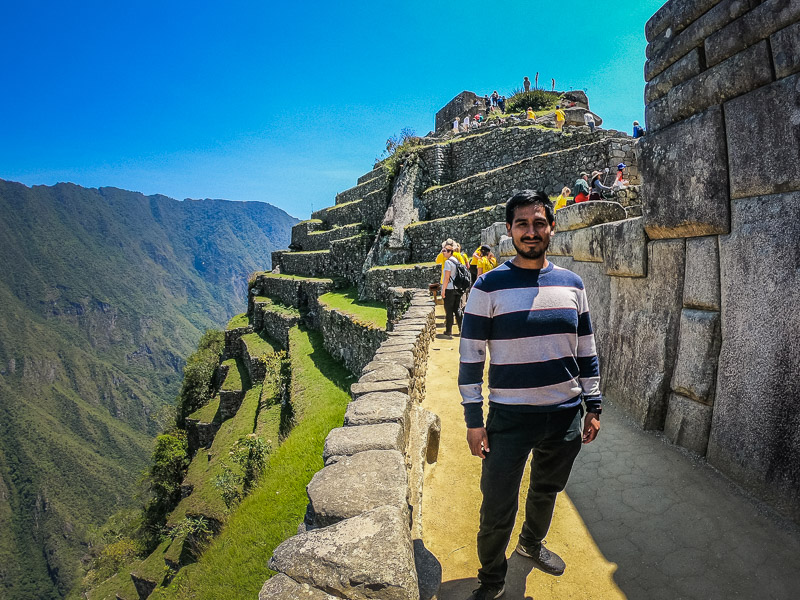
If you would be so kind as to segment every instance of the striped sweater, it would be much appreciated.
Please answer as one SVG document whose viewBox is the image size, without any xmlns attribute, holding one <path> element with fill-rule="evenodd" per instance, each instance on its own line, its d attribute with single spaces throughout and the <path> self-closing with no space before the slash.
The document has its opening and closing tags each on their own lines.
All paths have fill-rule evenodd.
<svg viewBox="0 0 800 600">
<path fill-rule="evenodd" d="M 600 407 L 601 399 L 599 380 L 599 366 L 584 285 L 579 276 L 550 262 L 546 268 L 539 270 L 519 268 L 509 261 L 480 277 L 472 289 L 466 307 L 461 331 L 459 376 L 458 382 L 468 428 L 483 426 L 482 388 L 487 342 L 490 356 L 489 381 L 489 402 L 524 412 L 544 412 L 574 407 L 584 400 L 588 409 Z"/>
</svg>

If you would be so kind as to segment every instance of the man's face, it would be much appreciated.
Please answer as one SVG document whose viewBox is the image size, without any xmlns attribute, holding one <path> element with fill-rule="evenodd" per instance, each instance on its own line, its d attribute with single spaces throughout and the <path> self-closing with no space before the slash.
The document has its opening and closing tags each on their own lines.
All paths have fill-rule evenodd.
<svg viewBox="0 0 800 600">
<path fill-rule="evenodd" d="M 518 254 L 527 259 L 538 259 L 542 257 L 549 246 L 550 240 L 553 230 L 552 225 L 548 222 L 544 208 L 540 205 L 526 205 L 516 209 L 512 225 L 506 224 L 508 234 L 512 239 L 513 244 Z"/>
</svg>

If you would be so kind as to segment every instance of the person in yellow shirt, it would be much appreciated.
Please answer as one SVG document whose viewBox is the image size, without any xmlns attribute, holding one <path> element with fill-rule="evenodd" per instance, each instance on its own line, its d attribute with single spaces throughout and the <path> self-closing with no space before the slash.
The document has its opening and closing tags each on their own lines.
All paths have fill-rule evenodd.
<svg viewBox="0 0 800 600">
<path fill-rule="evenodd" d="M 555 111 L 556 125 L 559 130 L 562 130 L 565 123 L 565 113 L 558 104 Z"/>
<path fill-rule="evenodd" d="M 482 259 L 481 248 L 483 247 L 478 247 L 474 252 L 469 262 L 469 267 L 473 286 L 478 276 L 478 267 Z"/>
<path fill-rule="evenodd" d="M 560 194 L 557 198 L 554 204 L 554 210 L 556 211 L 560 209 L 565 207 L 569 198 L 571 194 L 571 190 L 568 186 L 564 186 Z"/>
<path fill-rule="evenodd" d="M 535 124 L 536 118 L 536 117 L 532 107 L 528 107 L 526 111 L 526 117 L 527 119 L 533 121 Z"/>
<path fill-rule="evenodd" d="M 479 276 L 491 270 L 497 266 L 497 262 L 489 246 L 484 245 L 480 247 L 481 258 L 478 264 L 478 274 Z"/>
<path fill-rule="evenodd" d="M 454 245 L 454 251 L 453 255 L 459 262 L 465 266 L 469 266 L 469 257 L 465 254 L 461 252 L 461 248 L 460 243 L 454 242 L 453 247 Z"/>
<path fill-rule="evenodd" d="M 442 242 L 442 249 L 434 261 L 443 268 L 440 274 L 440 280 L 438 284 L 429 284 L 429 290 L 433 296 L 434 303 L 437 303 L 437 294 L 441 288 L 444 278 L 444 262 L 446 259 L 444 255 L 444 249 L 448 246 L 453 246 L 454 242 L 449 237 L 446 241 Z"/>
</svg>

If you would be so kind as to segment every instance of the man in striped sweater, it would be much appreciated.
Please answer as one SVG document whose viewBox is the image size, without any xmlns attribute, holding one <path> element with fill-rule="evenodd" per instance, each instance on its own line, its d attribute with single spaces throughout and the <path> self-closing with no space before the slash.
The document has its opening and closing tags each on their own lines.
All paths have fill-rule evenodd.
<svg viewBox="0 0 800 600">
<path fill-rule="evenodd" d="M 515 521 L 520 483 L 528 456 L 532 453 L 530 485 L 525 506 L 525 520 L 515 552 L 532 559 L 542 571 L 561 576 L 566 566 L 561 558 L 542 544 L 550 525 L 556 497 L 564 488 L 582 443 L 592 442 L 598 433 L 601 408 L 598 361 L 584 286 L 579 276 L 548 261 L 545 254 L 555 225 L 553 206 L 545 193 L 525 190 L 512 197 L 506 205 L 506 226 L 518 255 L 477 279 L 467 302 L 461 330 L 459 384 L 467 427 L 467 439 L 472 454 L 483 459 L 481 485 L 483 497 L 478 537 L 479 587 L 470 598 L 477 600 L 498 598 L 503 594 L 507 564 L 505 553 Z M 482 387 L 487 344 L 490 356 L 488 418 L 484 427 Z M 582 402 L 586 405 L 586 417 L 581 424 Z"/>
</svg>

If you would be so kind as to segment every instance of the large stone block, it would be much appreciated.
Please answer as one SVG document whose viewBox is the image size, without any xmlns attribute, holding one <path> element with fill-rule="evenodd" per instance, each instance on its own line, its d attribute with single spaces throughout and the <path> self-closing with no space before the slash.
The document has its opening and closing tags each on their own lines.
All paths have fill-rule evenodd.
<svg viewBox="0 0 800 600">
<path fill-rule="evenodd" d="M 772 81 L 772 70 L 771 59 L 767 42 L 763 41 L 758 44 L 705 71 L 672 89 L 667 96 L 671 121 L 678 121 L 767 84 Z"/>
<path fill-rule="evenodd" d="M 688 449 L 702 456 L 706 454 L 712 417 L 712 407 L 695 401 L 677 394 L 671 394 L 669 401 L 664 431 L 665 437 L 675 444 Z"/>
<path fill-rule="evenodd" d="M 639 217 L 602 225 L 603 251 L 607 275 L 633 277 L 645 277 L 647 273 L 647 237 L 644 230 L 643 219 Z"/>
<path fill-rule="evenodd" d="M 770 37 L 770 42 L 773 58 L 773 63 L 775 68 L 776 78 L 780 79 L 799 71 L 800 71 L 800 21 L 777 32 Z"/>
<path fill-rule="evenodd" d="M 800 189 L 800 100 L 800 74 L 796 74 L 725 104 L 725 120 L 727 132 L 729 164 L 732 198 L 737 198 L 791 191 Z"/>
<path fill-rule="evenodd" d="M 645 87 L 645 102 L 648 104 L 664 96 L 675 86 L 699 74 L 702 68 L 701 65 L 700 52 L 698 48 L 695 48 L 681 58 L 657 76 L 647 83 Z"/>
<path fill-rule="evenodd" d="M 393 392 L 408 393 L 410 383 L 408 378 L 401 380 L 382 381 L 366 382 L 359 382 L 351 385 L 351 394 L 354 400 L 363 395 L 375 392 Z"/>
<path fill-rule="evenodd" d="M 353 517 L 380 506 L 392 506 L 408 516 L 408 480 L 404 457 L 400 452 L 392 450 L 370 450 L 346 457 L 325 467 L 316 473 L 307 487 L 310 506 L 306 521 L 310 527 L 326 527 L 343 520 Z"/>
<path fill-rule="evenodd" d="M 716 4 L 719 0 L 672 0 L 665 3 L 647 22 L 645 26 L 645 32 L 648 42 L 652 42 L 656 37 L 667 31 L 674 35 L 688 26 Z"/>
<path fill-rule="evenodd" d="M 713 107 L 705 112 L 645 137 L 640 142 L 643 197 L 643 215 L 646 234 L 652 239 L 702 236 L 727 232 L 729 228 L 728 174 L 724 125 L 720 107 Z"/>
<path fill-rule="evenodd" d="M 547 252 L 547 256 L 571 256 L 573 251 L 572 246 L 572 239 L 573 231 L 557 231 L 552 235 Z"/>
<path fill-rule="evenodd" d="M 299 583 L 281 573 L 279 573 L 265 582 L 258 596 L 258 600 L 336 600 L 336 597 L 330 595 L 305 583 Z"/>
<path fill-rule="evenodd" d="M 588 262 L 603 262 L 603 231 L 602 226 L 595 226 L 572 231 L 572 247 L 574 260 Z"/>
<path fill-rule="evenodd" d="M 668 97 L 663 97 L 645 105 L 645 122 L 647 131 L 652 134 L 668 126 L 673 122 L 670 116 Z"/>
<path fill-rule="evenodd" d="M 708 37 L 705 42 L 705 49 L 706 65 L 712 66 L 755 44 L 777 31 L 791 24 L 800 20 L 800 3 L 796 0 L 764 0 L 761 4 L 743 16 Z"/>
<path fill-rule="evenodd" d="M 389 381 L 396 380 L 400 381 L 408 378 L 408 370 L 400 365 L 390 363 L 384 368 L 374 370 L 361 376 L 358 382 L 365 383 L 383 381 Z"/>
<path fill-rule="evenodd" d="M 569 205 L 557 211 L 555 216 L 556 224 L 556 231 L 563 232 L 584 228 L 603 223 L 625 219 L 625 210 L 619 203 L 608 201 L 590 201 Z"/>
<path fill-rule="evenodd" d="M 420 600 L 409 525 L 405 514 L 397 508 L 383 506 L 325 528 L 309 531 L 288 539 L 276 548 L 269 562 L 269 568 L 283 573 L 295 580 L 333 593 L 336 597 L 357 600 L 370 599 L 393 600 Z"/>
<path fill-rule="evenodd" d="M 348 456 L 369 450 L 391 450 L 404 451 L 404 440 L 402 427 L 396 423 L 382 423 L 380 424 L 355 426 L 336 428 L 329 433 L 325 441 L 323 453 L 324 461 L 333 456 Z"/>
<path fill-rule="evenodd" d="M 652 241 L 648 245 L 647 278 L 611 277 L 609 308 L 600 358 L 604 394 L 624 407 L 634 420 L 644 429 L 663 429 L 677 347 L 684 275 L 685 240 Z M 598 304 L 589 297 L 590 305 Z"/>
<path fill-rule="evenodd" d="M 718 236 L 707 236 L 696 238 L 686 239 L 686 265 L 683 302 L 685 307 L 706 310 L 720 311 L 720 293 Z"/>
<path fill-rule="evenodd" d="M 715 311 L 684 309 L 681 314 L 679 343 L 677 357 L 671 385 L 673 391 L 707 405 L 713 403 L 720 342 L 720 314 Z"/>
<path fill-rule="evenodd" d="M 407 394 L 396 392 L 374 392 L 360 397 L 348 405 L 344 419 L 345 426 L 369 425 L 383 423 L 396 423 L 401 426 L 404 440 L 407 441 L 409 429 L 411 397 Z"/>
<path fill-rule="evenodd" d="M 791 518 L 800 522 L 800 412 L 796 409 L 800 391 L 800 354 L 797 350 L 800 328 L 797 308 L 800 304 L 800 193 L 795 192 L 733 201 L 731 234 L 720 238 L 722 342 L 720 353 L 713 421 L 708 453 L 709 462 L 763 498 L 767 499 Z"/>
</svg>

